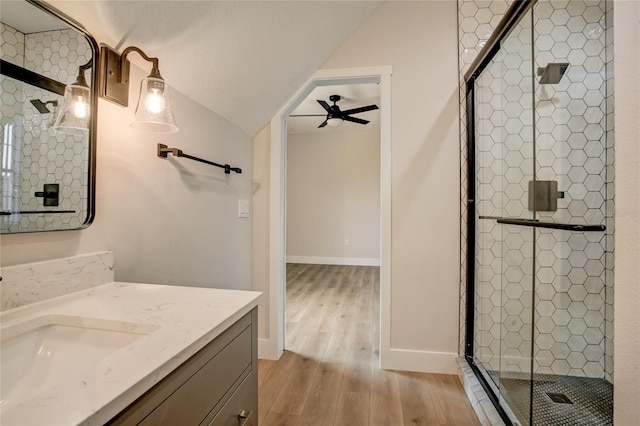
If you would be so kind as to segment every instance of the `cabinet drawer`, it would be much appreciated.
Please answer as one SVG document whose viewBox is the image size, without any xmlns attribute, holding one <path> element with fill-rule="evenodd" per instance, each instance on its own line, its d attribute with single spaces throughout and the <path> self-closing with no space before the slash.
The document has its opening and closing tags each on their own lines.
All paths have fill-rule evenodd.
<svg viewBox="0 0 640 426">
<path fill-rule="evenodd" d="M 251 374 L 254 367 L 252 365 L 255 349 L 252 344 L 255 332 L 252 322 L 252 314 L 249 313 L 220 335 L 119 414 L 108 423 L 118 425 L 123 424 L 130 425 L 137 424 L 146 426 L 153 425 L 199 425 L 207 416 L 212 417 L 245 379 Z"/>
<path fill-rule="evenodd" d="M 258 426 L 258 419 L 257 402 L 258 398 L 257 391 L 257 372 L 252 372 L 243 382 L 212 420 L 203 422 L 203 425 L 212 426 Z M 246 418 L 239 417 L 240 413 L 244 413 Z"/>
<path fill-rule="evenodd" d="M 180 387 L 147 417 L 139 424 L 144 426 L 157 425 L 197 425 L 204 419 L 214 406 L 220 402 L 228 390 L 233 387 L 234 383 L 250 372 L 251 362 L 251 329 L 247 328 L 235 339 L 199 371 Z"/>
</svg>

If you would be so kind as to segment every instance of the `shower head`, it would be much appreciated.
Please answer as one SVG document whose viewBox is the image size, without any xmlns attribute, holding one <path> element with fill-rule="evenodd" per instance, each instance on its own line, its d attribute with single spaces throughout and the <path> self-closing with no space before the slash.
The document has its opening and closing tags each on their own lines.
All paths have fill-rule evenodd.
<svg viewBox="0 0 640 426">
<path fill-rule="evenodd" d="M 47 104 L 52 104 L 55 108 L 58 104 L 58 101 L 51 101 L 43 102 L 39 99 L 33 99 L 35 100 L 30 100 L 33 106 L 37 109 L 39 113 L 44 114 L 52 112 L 48 109 Z"/>
<path fill-rule="evenodd" d="M 558 84 L 564 75 L 570 63 L 550 63 L 545 67 L 537 69 L 537 74 L 540 78 L 539 83 L 542 84 Z"/>
<path fill-rule="evenodd" d="M 39 99 L 35 99 L 30 101 L 33 105 L 38 111 L 39 113 L 44 114 L 48 113 L 51 111 L 47 108 L 46 104 Z"/>
</svg>

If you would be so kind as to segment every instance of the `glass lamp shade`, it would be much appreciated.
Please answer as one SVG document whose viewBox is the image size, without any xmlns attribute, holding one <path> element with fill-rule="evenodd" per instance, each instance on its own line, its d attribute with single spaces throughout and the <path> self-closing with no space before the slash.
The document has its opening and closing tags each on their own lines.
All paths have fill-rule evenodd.
<svg viewBox="0 0 640 426">
<path fill-rule="evenodd" d="M 135 112 L 135 118 L 132 124 L 132 127 L 146 131 L 155 132 L 177 132 L 178 128 L 176 125 L 169 97 L 169 88 L 163 79 L 149 76 L 142 80 L 140 87 L 140 93 Z"/>
<path fill-rule="evenodd" d="M 66 87 L 63 104 L 53 126 L 53 130 L 68 134 L 85 136 L 88 135 L 90 118 L 90 91 L 89 87 L 79 84 L 71 84 Z"/>
<path fill-rule="evenodd" d="M 341 118 L 334 118 L 336 117 L 327 119 L 327 125 L 331 127 L 335 127 L 339 126 L 343 123 L 343 119 Z"/>
</svg>

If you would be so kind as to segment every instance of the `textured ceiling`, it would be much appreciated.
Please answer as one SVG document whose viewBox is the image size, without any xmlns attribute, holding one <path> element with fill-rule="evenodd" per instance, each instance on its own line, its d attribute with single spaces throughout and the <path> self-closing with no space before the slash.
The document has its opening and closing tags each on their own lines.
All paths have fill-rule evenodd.
<svg viewBox="0 0 640 426">
<path fill-rule="evenodd" d="M 99 43 L 105 43 L 120 50 L 129 45 L 137 45 L 150 55 L 160 57 L 160 72 L 171 86 L 233 123 L 250 135 L 257 133 L 321 66 L 331 55 L 371 14 L 382 3 L 377 1 L 98 1 L 68 1 L 51 0 L 52 4 L 85 25 Z"/>
<path fill-rule="evenodd" d="M 331 105 L 329 99 L 330 95 L 339 95 L 343 98 L 336 103 L 342 111 L 354 108 L 376 104 L 380 108 L 380 98 L 379 85 L 375 82 L 365 84 L 357 84 L 330 86 L 319 86 L 313 89 L 309 96 L 298 105 L 290 115 L 326 114 L 325 110 L 320 106 L 317 100 L 324 100 Z M 334 127 L 326 126 L 322 128 L 317 127 L 326 119 L 325 115 L 317 117 L 289 117 L 286 122 L 289 134 L 312 133 L 316 132 L 326 134 L 369 131 L 379 129 L 380 121 L 380 109 L 353 115 L 354 117 L 369 120 L 369 124 L 363 125 L 344 121 L 340 126 Z"/>
</svg>

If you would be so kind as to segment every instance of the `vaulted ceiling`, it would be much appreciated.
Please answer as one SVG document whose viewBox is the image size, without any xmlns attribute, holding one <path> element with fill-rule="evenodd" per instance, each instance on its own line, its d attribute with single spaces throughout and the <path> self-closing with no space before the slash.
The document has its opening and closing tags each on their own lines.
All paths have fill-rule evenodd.
<svg viewBox="0 0 640 426">
<path fill-rule="evenodd" d="M 161 74 L 172 87 L 228 120 L 250 135 L 257 133 L 321 66 L 331 55 L 380 5 L 380 1 L 112 1 L 105 0 L 89 1 L 51 0 L 53 5 L 80 22 L 93 34 L 97 41 L 121 50 L 130 45 L 136 45 L 150 55 L 159 57 Z"/>
</svg>

